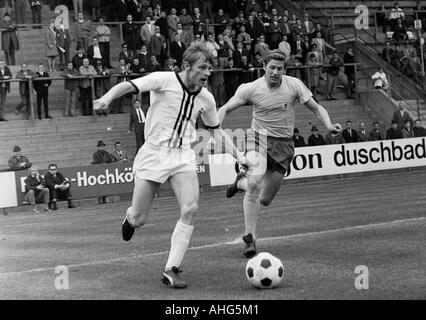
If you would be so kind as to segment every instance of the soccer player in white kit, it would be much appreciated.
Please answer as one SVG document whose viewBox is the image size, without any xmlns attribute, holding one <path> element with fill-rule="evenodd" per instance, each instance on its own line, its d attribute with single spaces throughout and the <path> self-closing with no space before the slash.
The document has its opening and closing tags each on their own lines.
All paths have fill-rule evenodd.
<svg viewBox="0 0 426 320">
<path fill-rule="evenodd" d="M 183 56 L 183 69 L 180 73 L 170 72 L 155 72 L 143 77 L 116 85 L 108 92 L 94 103 L 94 110 L 103 110 L 116 98 L 129 93 L 139 93 L 145 91 L 150 91 L 151 104 L 146 117 L 145 132 L 146 141 L 139 151 L 134 161 L 133 168 L 135 183 L 132 204 L 127 210 L 122 226 L 122 236 L 125 241 L 129 241 L 132 237 L 135 229 L 144 225 L 148 217 L 154 197 L 162 183 L 168 180 L 180 206 L 180 218 L 176 225 L 171 238 L 171 246 L 168 259 L 162 277 L 162 282 L 173 288 L 186 288 L 188 284 L 179 276 L 181 263 L 187 250 L 194 227 L 191 223 L 198 208 L 199 194 L 199 186 L 195 160 L 195 154 L 190 144 L 196 140 L 195 121 L 200 114 L 206 127 L 213 132 L 216 140 L 225 141 L 225 147 L 241 164 L 250 166 L 243 154 L 238 151 L 232 141 L 220 127 L 214 97 L 206 88 L 208 79 L 213 62 L 213 56 L 206 48 L 200 45 L 192 45 L 185 52 Z"/>
<path fill-rule="evenodd" d="M 245 243 L 244 255 L 249 258 L 256 254 L 256 227 L 260 209 L 259 204 L 263 206 L 269 206 L 280 188 L 285 174 L 288 170 L 294 154 L 294 147 L 292 139 L 295 120 L 295 103 L 299 101 L 312 111 L 330 132 L 339 132 L 341 129 L 339 124 L 332 125 L 327 111 L 312 98 L 312 94 L 300 79 L 284 75 L 285 67 L 285 54 L 279 50 L 272 50 L 267 55 L 264 62 L 265 75 L 253 82 L 240 85 L 235 94 L 218 112 L 221 124 L 227 114 L 243 105 L 253 105 L 253 118 L 251 127 L 253 134 L 247 136 L 246 157 L 253 163 L 257 163 L 250 173 L 239 172 L 235 181 L 227 190 L 227 198 L 233 197 L 238 191 L 245 191 L 243 203 L 245 226 L 245 234 L 242 239 Z"/>
</svg>

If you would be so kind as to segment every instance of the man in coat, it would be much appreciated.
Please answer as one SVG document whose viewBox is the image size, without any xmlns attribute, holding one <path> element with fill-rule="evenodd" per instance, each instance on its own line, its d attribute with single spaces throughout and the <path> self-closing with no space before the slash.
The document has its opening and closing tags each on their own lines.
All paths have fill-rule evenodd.
<svg viewBox="0 0 426 320">
<path fill-rule="evenodd" d="M 59 56 L 60 66 L 65 68 L 68 63 L 70 59 L 70 43 L 71 39 L 70 36 L 69 29 L 65 28 L 65 26 L 63 22 L 63 18 L 60 18 L 59 23 L 59 25 L 55 27 L 56 37 L 56 43 L 58 51 Z"/>
<path fill-rule="evenodd" d="M 397 110 L 394 112 L 392 122 L 396 122 L 398 124 L 398 128 L 402 130 L 403 126 L 404 128 L 404 124 L 408 119 L 411 123 L 413 122 L 410 116 L 406 110 L 405 109 L 405 105 L 407 105 L 403 102 L 400 102 L 398 106 L 398 110 Z"/>
<path fill-rule="evenodd" d="M 139 50 L 142 44 L 140 36 L 140 29 L 139 25 L 135 24 L 133 21 L 133 17 L 130 13 L 127 16 L 127 22 L 122 25 L 123 31 L 124 42 L 128 45 L 128 50 L 132 53 L 133 57 L 137 55 L 137 50 Z"/>
<path fill-rule="evenodd" d="M 10 82 L 2 82 L 2 80 L 9 80 L 13 77 L 12 76 L 10 69 L 5 65 L 5 61 L 4 60 L 0 60 L 0 121 L 7 121 L 4 117 L 4 107 L 6 100 L 7 93 L 10 92 Z"/>
<path fill-rule="evenodd" d="M 147 45 L 147 47 L 148 51 L 151 56 L 155 56 L 161 65 L 164 65 L 165 59 L 166 58 L 167 44 L 165 36 L 160 33 L 160 28 L 159 26 L 155 26 L 155 35 L 152 36 L 149 41 Z"/>
<path fill-rule="evenodd" d="M 45 182 L 45 186 L 49 189 L 50 199 L 49 208 L 53 210 L 58 210 L 57 205 L 57 200 L 67 200 L 68 204 L 68 208 L 75 208 L 72 202 L 72 198 L 70 190 L 70 184 L 69 179 L 64 177 L 61 173 L 57 171 L 57 164 L 49 164 L 49 172 L 44 176 Z"/>
<path fill-rule="evenodd" d="M 343 138 L 345 143 L 351 143 L 358 142 L 358 136 L 357 131 L 351 128 L 351 121 L 347 121 L 346 126 L 342 133 Z"/>
<path fill-rule="evenodd" d="M 48 93 L 49 87 L 52 83 L 52 81 L 50 80 L 37 80 L 39 81 L 34 81 L 34 90 L 36 91 L 37 97 L 37 111 L 38 117 L 41 121 L 42 117 L 41 112 L 41 103 L 43 102 L 45 117 L 46 119 L 50 119 L 53 118 L 49 115 L 48 104 Z M 44 71 L 44 64 L 39 62 L 38 66 L 39 70 L 36 74 L 35 78 L 48 78 L 49 74 L 48 73 Z"/>
<path fill-rule="evenodd" d="M 145 141 L 144 135 L 144 131 L 146 118 L 145 113 L 142 108 L 140 100 L 136 99 L 134 102 L 134 107 L 130 113 L 130 120 L 128 134 L 129 134 L 133 131 L 134 131 L 136 139 L 136 154 Z"/>
<path fill-rule="evenodd" d="M 15 52 L 20 50 L 18 38 L 16 32 L 16 26 L 11 20 L 10 14 L 6 13 L 0 23 L 0 29 L 6 29 L 2 31 L 2 49 L 4 52 L 7 65 L 16 65 Z"/>
</svg>

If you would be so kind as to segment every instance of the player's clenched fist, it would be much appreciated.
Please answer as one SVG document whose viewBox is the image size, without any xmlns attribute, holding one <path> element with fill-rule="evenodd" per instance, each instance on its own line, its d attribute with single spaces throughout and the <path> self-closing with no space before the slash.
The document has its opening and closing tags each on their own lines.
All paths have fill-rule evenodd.
<svg viewBox="0 0 426 320">
<path fill-rule="evenodd" d="M 101 98 L 102 99 L 98 99 L 93 102 L 93 108 L 95 111 L 102 110 L 106 110 L 108 107 L 109 103 Z"/>
<path fill-rule="evenodd" d="M 328 126 L 328 130 L 332 133 L 336 134 L 341 132 L 342 130 L 342 128 L 340 124 L 339 123 L 335 123 L 337 124 L 334 124 L 329 127 Z"/>
</svg>

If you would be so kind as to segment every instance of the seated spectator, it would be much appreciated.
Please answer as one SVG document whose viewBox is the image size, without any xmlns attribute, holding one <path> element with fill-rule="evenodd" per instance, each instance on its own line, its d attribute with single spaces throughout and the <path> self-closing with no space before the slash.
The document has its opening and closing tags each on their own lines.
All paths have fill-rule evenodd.
<svg viewBox="0 0 426 320">
<path fill-rule="evenodd" d="M 70 183 L 68 178 L 64 177 L 61 173 L 57 171 L 57 164 L 49 164 L 49 172 L 44 176 L 46 186 L 49 190 L 50 196 L 50 209 L 54 210 L 58 210 L 57 205 L 57 200 L 67 200 L 68 204 L 68 208 L 75 208 L 72 202 L 72 198 L 70 190 Z"/>
<path fill-rule="evenodd" d="M 176 61 L 172 58 L 168 58 L 167 61 L 166 66 L 165 64 L 164 70 L 167 71 L 179 72 L 179 68 L 176 64 Z"/>
<path fill-rule="evenodd" d="M 120 61 L 122 58 L 125 62 L 125 64 L 131 64 L 131 63 L 133 60 L 133 55 L 128 51 L 128 47 L 126 43 L 123 43 L 122 46 L 122 50 L 119 54 L 118 60 Z"/>
<path fill-rule="evenodd" d="M 358 136 L 358 142 L 365 142 L 369 141 L 369 137 L 370 138 L 367 132 L 366 133 L 365 125 L 362 121 L 359 125 Z"/>
<path fill-rule="evenodd" d="M 294 147 L 305 147 L 306 145 L 305 141 L 304 140 L 303 136 L 300 135 L 299 132 L 298 128 L 294 128 L 293 138 L 292 136 L 292 138 L 294 143 Z"/>
<path fill-rule="evenodd" d="M 371 76 L 371 79 L 374 80 L 374 88 L 377 89 L 382 89 L 386 91 L 389 89 L 388 81 L 385 73 L 382 67 L 379 67 L 377 72 Z"/>
<path fill-rule="evenodd" d="M 384 140 L 380 131 L 379 124 L 378 122 L 374 122 L 373 124 L 373 128 L 370 132 L 369 137 L 370 135 L 370 141 L 375 141 Z"/>
<path fill-rule="evenodd" d="M 326 144 L 324 138 L 320 133 L 319 135 L 318 128 L 315 126 L 313 126 L 311 130 L 311 135 L 308 139 L 308 145 L 311 146 L 315 146 L 324 145 Z"/>
<path fill-rule="evenodd" d="M 402 129 L 402 136 L 404 139 L 409 138 L 410 138 L 414 137 L 414 133 L 412 128 L 411 125 L 411 118 L 410 120 L 406 120 Z"/>
<path fill-rule="evenodd" d="M 112 155 L 115 158 L 116 162 L 126 162 L 130 159 L 128 159 L 127 151 L 123 150 L 122 147 L 121 143 L 118 141 L 116 143 L 115 141 L 114 149 Z"/>
<path fill-rule="evenodd" d="M 389 140 L 398 139 L 402 139 L 403 137 L 402 132 L 400 128 L 398 128 L 398 123 L 395 121 L 393 121 L 390 128 L 386 131 L 386 139 Z"/>
<path fill-rule="evenodd" d="M 392 122 L 396 122 L 398 124 L 398 128 L 402 130 L 406 121 L 409 120 L 412 124 L 412 119 L 408 113 L 405 108 L 406 107 L 406 103 L 404 102 L 400 102 L 398 106 L 398 110 L 395 111 L 393 115 Z"/>
<path fill-rule="evenodd" d="M 139 59 L 134 57 L 133 62 L 130 66 L 130 68 L 129 68 L 132 74 L 136 74 L 131 76 L 131 79 L 135 79 L 141 76 L 139 75 L 146 72 L 146 69 L 141 65 Z"/>
<path fill-rule="evenodd" d="M 329 145 L 332 144 L 341 144 L 345 143 L 345 141 L 341 133 L 336 133 L 328 132 L 325 138 L 325 144 Z"/>
<path fill-rule="evenodd" d="M 152 55 L 150 61 L 148 65 L 148 70 L 146 71 L 150 72 L 163 71 L 163 69 L 160 64 L 157 60 L 156 56 Z"/>
<path fill-rule="evenodd" d="M 347 121 L 346 123 L 346 127 L 343 131 L 342 134 L 343 138 L 346 143 L 351 143 L 358 142 L 358 138 L 357 131 L 351 128 L 351 121 Z"/>
<path fill-rule="evenodd" d="M 72 58 L 73 68 L 77 70 L 83 65 L 83 59 L 88 57 L 84 54 L 84 50 L 81 46 L 77 46 L 76 51 L 77 49 L 77 54 Z"/>
<path fill-rule="evenodd" d="M 102 140 L 100 140 L 97 145 L 98 150 L 94 152 L 93 156 L 93 160 L 90 164 L 100 164 L 111 163 L 116 162 L 116 159 L 107 151 L 105 149 L 106 146 Z"/>
<path fill-rule="evenodd" d="M 9 170 L 14 171 L 24 170 L 30 168 L 32 164 L 31 163 L 25 155 L 24 157 L 21 153 L 22 149 L 18 146 L 14 146 L 13 151 L 14 154 L 12 156 L 8 161 L 8 164 Z"/>
<path fill-rule="evenodd" d="M 421 121 L 422 120 L 418 119 L 414 121 L 416 122 L 415 123 L 413 129 L 414 137 L 426 137 L 426 130 L 425 128 L 421 126 Z"/>
<path fill-rule="evenodd" d="M 38 203 L 44 203 L 45 205 L 43 209 L 45 211 L 50 211 L 48 206 L 50 193 L 48 188 L 46 186 L 44 178 L 39 174 L 38 167 L 33 165 L 30 169 L 30 173 L 24 181 L 25 183 L 25 193 L 26 191 L 25 200 L 26 202 L 33 206 L 33 211 L 38 214 L 39 212 L 36 205 Z"/>
</svg>

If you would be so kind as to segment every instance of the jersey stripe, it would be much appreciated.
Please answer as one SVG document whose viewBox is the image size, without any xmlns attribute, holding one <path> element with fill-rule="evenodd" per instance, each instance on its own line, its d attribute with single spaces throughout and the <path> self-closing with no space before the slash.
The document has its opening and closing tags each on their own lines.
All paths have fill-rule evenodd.
<svg viewBox="0 0 426 320">
<path fill-rule="evenodd" d="M 192 96 L 192 100 L 188 116 L 183 120 L 186 120 L 184 127 L 180 134 L 179 138 L 179 142 L 178 147 L 181 147 L 182 145 L 184 133 L 186 132 L 187 126 L 188 124 L 191 120 L 192 113 L 194 106 L 195 96 Z"/>
<path fill-rule="evenodd" d="M 183 94 L 181 102 L 180 110 L 177 117 L 174 125 L 172 134 L 169 140 L 168 146 L 170 147 L 171 145 L 176 132 L 176 129 L 179 123 L 179 119 L 181 118 L 182 112 L 185 104 L 186 96 L 187 96 L 185 91 L 183 91 Z"/>
</svg>

